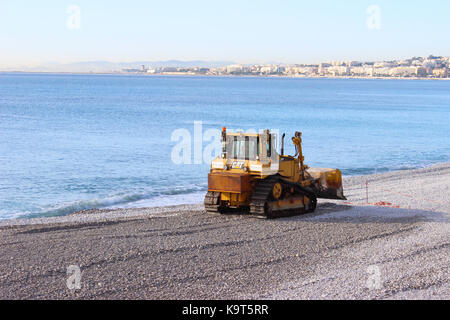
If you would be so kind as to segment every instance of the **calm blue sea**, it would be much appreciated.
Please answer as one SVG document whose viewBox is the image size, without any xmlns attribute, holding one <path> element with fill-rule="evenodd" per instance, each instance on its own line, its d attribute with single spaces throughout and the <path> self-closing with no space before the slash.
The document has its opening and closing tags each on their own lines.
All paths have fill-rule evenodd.
<svg viewBox="0 0 450 320">
<path fill-rule="evenodd" d="M 268 128 L 286 132 L 289 138 L 296 130 L 303 131 L 305 162 L 311 166 L 340 168 L 345 175 L 359 175 L 392 170 L 415 168 L 450 160 L 450 81 L 325 79 L 256 78 L 94 75 L 14 74 L 2 73 L 0 77 L 0 218 L 30 217 L 64 215 L 79 209 L 114 207 L 135 207 L 198 202 L 203 198 L 209 164 L 174 164 L 171 154 L 178 142 L 170 138 L 176 129 L 182 129 L 190 133 L 194 145 L 194 121 L 202 121 L 201 133 L 222 127 L 258 130 Z M 194 147 L 190 158 L 194 161 Z"/>
</svg>

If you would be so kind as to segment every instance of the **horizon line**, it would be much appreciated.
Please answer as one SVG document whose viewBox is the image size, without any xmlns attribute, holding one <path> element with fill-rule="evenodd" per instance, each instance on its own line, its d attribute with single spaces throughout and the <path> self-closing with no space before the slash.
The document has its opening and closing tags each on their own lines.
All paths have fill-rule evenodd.
<svg viewBox="0 0 450 320">
<path fill-rule="evenodd" d="M 167 63 L 171 62 L 190 63 L 194 63 L 196 62 L 206 64 L 210 63 L 213 64 L 229 64 L 252 65 L 317 65 L 326 62 L 346 62 L 350 61 L 367 62 L 384 62 L 402 60 L 407 60 L 416 57 L 426 58 L 430 56 L 437 57 L 450 57 L 450 54 L 444 55 L 429 54 L 428 56 L 414 55 L 407 57 L 386 58 L 376 59 L 329 59 L 312 62 L 295 62 L 269 61 L 259 62 L 255 61 L 251 62 L 242 62 L 224 59 L 204 60 L 206 59 L 185 59 L 171 58 L 166 60 L 162 59 L 150 60 L 145 59 L 133 60 L 107 60 L 103 59 L 81 60 L 75 60 L 70 62 L 52 61 L 48 61 L 35 64 L 25 65 L 27 64 L 12 64 L 0 66 L 0 68 L 19 68 L 34 69 L 32 68 L 47 67 L 52 65 L 67 66 L 75 64 L 101 63 L 120 64 L 131 64 L 154 63 Z"/>
</svg>

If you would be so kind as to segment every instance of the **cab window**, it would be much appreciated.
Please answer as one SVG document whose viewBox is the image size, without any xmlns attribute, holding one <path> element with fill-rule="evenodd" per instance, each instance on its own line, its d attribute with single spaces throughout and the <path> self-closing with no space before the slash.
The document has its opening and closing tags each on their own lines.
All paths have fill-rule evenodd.
<svg viewBox="0 0 450 320">
<path fill-rule="evenodd" d="M 233 159 L 246 160 L 256 160 L 256 158 L 259 154 L 259 150 L 258 141 L 257 137 L 245 136 L 241 137 L 235 136 L 232 139 L 230 146 L 230 152 L 229 153 Z"/>
<path fill-rule="evenodd" d="M 271 158 L 272 150 L 272 135 L 270 135 L 269 134 L 268 139 L 266 142 L 266 154 L 268 158 Z"/>
</svg>

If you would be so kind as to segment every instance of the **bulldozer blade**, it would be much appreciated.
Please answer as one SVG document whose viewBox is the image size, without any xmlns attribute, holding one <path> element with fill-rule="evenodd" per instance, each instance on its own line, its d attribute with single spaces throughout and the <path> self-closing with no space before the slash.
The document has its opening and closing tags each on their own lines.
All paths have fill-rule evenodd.
<svg viewBox="0 0 450 320">
<path fill-rule="evenodd" d="M 343 200 L 347 200 L 343 193 L 342 179 L 342 175 L 340 170 L 336 169 L 320 168 L 310 168 L 306 170 L 307 177 L 313 182 L 311 186 L 317 198 Z"/>
</svg>

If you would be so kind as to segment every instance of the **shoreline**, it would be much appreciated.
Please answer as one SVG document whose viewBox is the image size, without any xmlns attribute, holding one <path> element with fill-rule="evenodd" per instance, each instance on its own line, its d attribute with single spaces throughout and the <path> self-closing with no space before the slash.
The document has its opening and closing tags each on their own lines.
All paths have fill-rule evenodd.
<svg viewBox="0 0 450 320">
<path fill-rule="evenodd" d="M 78 210 L 65 215 L 61 215 L 48 217 L 14 218 L 4 219 L 0 220 L 0 227 L 6 225 L 16 225 L 39 224 L 67 222 L 71 221 L 76 222 L 83 218 L 94 219 L 120 218 L 121 214 L 124 213 L 123 217 L 133 217 L 137 215 L 161 214 L 175 210 L 203 210 L 203 205 L 200 201 L 199 203 L 189 203 L 172 205 L 144 207 L 138 207 L 116 208 L 112 207 L 106 208 L 97 208 Z M 350 181 L 369 181 L 383 177 L 408 175 L 415 172 L 425 172 L 444 166 L 450 166 L 450 162 L 442 162 L 412 169 L 396 170 L 364 175 L 353 175 L 343 176 L 344 190 L 344 194 L 346 194 L 345 186 Z M 332 201 L 330 200 L 318 199 L 320 201 Z"/>
<path fill-rule="evenodd" d="M 180 207 L 201 204 L 202 202 L 189 201 L 184 203 L 176 200 L 174 204 L 138 205 L 133 204 L 142 202 L 149 203 L 154 201 L 158 202 L 159 198 L 151 198 L 147 199 L 143 199 L 131 202 L 119 203 L 115 205 L 108 205 L 87 209 L 76 209 L 69 213 L 53 215 L 46 215 L 46 213 L 42 213 L 42 216 L 36 215 L 29 217 L 25 216 L 19 217 L 4 218 L 0 219 L 0 227 L 2 222 L 9 223 L 13 223 L 10 221 L 34 221 L 32 223 L 38 219 L 44 223 L 46 218 L 52 219 L 48 221 L 58 221 L 58 218 L 68 217 L 74 214 L 101 212 L 103 213 L 108 212 L 113 212 L 126 209 L 126 210 L 143 209 L 160 211 L 164 208 L 168 207 L 173 208 L 180 206 Z M 442 162 L 438 163 L 423 165 L 410 168 L 399 169 L 395 170 L 384 171 L 368 174 L 342 175 L 343 181 L 353 178 L 369 177 L 373 175 L 386 174 L 405 171 L 424 169 L 429 167 L 442 165 L 450 162 Z M 184 196 L 189 196 L 196 195 L 202 192 L 196 192 L 194 193 L 184 194 Z"/>
<path fill-rule="evenodd" d="M 450 277 L 448 249 L 450 245 L 450 162 L 419 169 L 398 171 L 344 179 L 344 192 L 348 201 L 319 200 L 315 213 L 272 220 L 259 219 L 247 214 L 215 215 L 205 213 L 202 204 L 140 209 L 92 210 L 61 217 L 0 221 L 0 268 L 4 271 L 0 281 L 0 298 L 5 299 L 279 299 L 450 299 Z M 71 289 L 66 286 L 70 266 L 78 266 L 82 273 L 80 289 Z M 368 287 L 368 278 L 375 267 L 379 275 L 379 284 L 375 287 Z M 366 180 L 369 187 L 367 201 L 365 185 Z"/>
<path fill-rule="evenodd" d="M 307 76 L 299 75 L 301 76 L 283 75 L 213 75 L 199 74 L 167 73 L 153 74 L 141 73 L 143 74 L 135 73 L 113 72 L 57 72 L 35 71 L 0 71 L 0 75 L 3 74 L 38 74 L 61 75 L 111 75 L 124 76 L 159 77 L 201 77 L 234 78 L 264 78 L 309 79 L 344 79 L 348 80 L 352 79 L 371 80 L 436 80 L 449 81 L 450 77 L 444 78 L 409 77 L 383 77 L 379 76 L 375 77 L 359 76 Z"/>
</svg>

